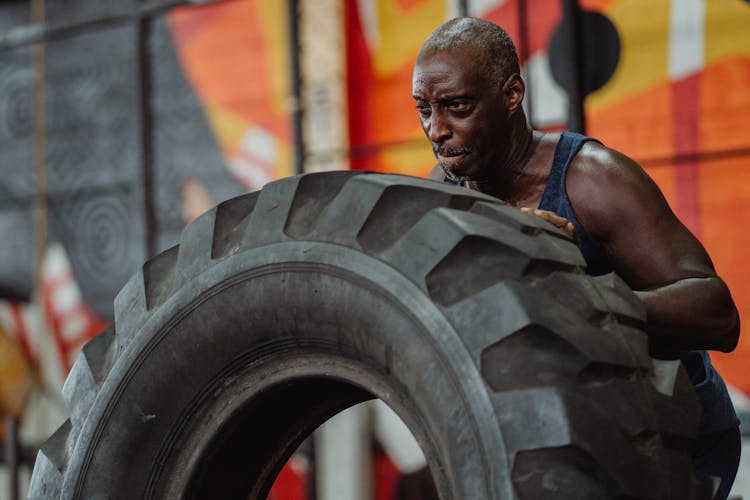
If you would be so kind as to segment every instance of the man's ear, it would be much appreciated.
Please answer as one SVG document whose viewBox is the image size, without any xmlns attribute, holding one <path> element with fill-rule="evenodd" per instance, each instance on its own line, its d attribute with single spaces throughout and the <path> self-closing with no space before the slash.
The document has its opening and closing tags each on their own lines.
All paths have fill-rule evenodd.
<svg viewBox="0 0 750 500">
<path fill-rule="evenodd" d="M 512 116 L 521 107 L 525 93 L 525 84 L 519 73 L 513 73 L 506 81 L 503 87 L 503 94 L 507 111 L 508 111 L 508 117 Z"/>
</svg>

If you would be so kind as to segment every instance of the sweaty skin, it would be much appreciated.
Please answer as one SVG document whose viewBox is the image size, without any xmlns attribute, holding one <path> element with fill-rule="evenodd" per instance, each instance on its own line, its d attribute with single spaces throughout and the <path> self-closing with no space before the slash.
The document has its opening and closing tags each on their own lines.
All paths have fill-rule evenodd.
<svg viewBox="0 0 750 500">
<path fill-rule="evenodd" d="M 596 142 L 587 142 L 573 160 L 566 178 L 566 191 L 576 215 L 590 237 L 602 245 L 617 272 L 639 296 L 646 308 L 652 345 L 692 349 L 710 349 L 729 352 L 736 346 L 739 334 L 739 317 L 727 286 L 717 274 L 705 248 L 675 216 L 656 184 L 633 160 Z M 572 235 L 574 231 L 570 223 L 555 214 L 538 210 L 560 135 L 531 130 L 521 105 L 526 86 L 518 73 L 511 74 L 502 85 L 496 85 L 478 69 L 476 49 L 466 46 L 458 48 L 421 51 L 414 69 L 412 91 L 424 133 L 432 145 L 438 164 L 427 177 L 441 181 L 445 175 L 461 180 L 465 187 L 494 196 L 514 207 L 536 214 Z"/>
</svg>

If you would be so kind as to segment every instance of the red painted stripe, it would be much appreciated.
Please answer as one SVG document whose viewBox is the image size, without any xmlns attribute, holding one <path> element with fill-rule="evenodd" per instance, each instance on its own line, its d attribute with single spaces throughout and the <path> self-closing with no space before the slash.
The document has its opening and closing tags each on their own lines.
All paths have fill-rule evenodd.
<svg viewBox="0 0 750 500">
<path fill-rule="evenodd" d="M 537 52 L 546 52 L 552 35 L 562 19 L 562 12 L 559 0 L 527 0 L 526 8 L 528 31 L 527 35 L 529 45 L 526 49 L 526 54 L 529 58 Z M 519 40 L 519 0 L 509 0 L 484 14 L 482 17 L 497 24 L 505 29 L 518 46 Z M 520 60 L 521 65 L 526 61 Z"/>
<path fill-rule="evenodd" d="M 347 82 L 349 143 L 352 149 L 366 145 L 372 140 L 375 115 L 380 110 L 375 110 L 369 105 L 372 101 L 374 74 L 370 51 L 366 41 L 364 32 L 360 19 L 357 3 L 353 1 L 346 1 L 344 7 L 346 42 Z M 372 163 L 370 155 L 361 157 L 350 157 L 350 169 L 363 169 Z M 403 91 L 409 92 L 408 88 Z"/>
<path fill-rule="evenodd" d="M 307 474 L 300 474 L 291 467 L 288 461 L 279 473 L 274 482 L 268 496 L 268 500 L 306 500 L 308 497 L 307 492 L 309 488 Z"/>
</svg>

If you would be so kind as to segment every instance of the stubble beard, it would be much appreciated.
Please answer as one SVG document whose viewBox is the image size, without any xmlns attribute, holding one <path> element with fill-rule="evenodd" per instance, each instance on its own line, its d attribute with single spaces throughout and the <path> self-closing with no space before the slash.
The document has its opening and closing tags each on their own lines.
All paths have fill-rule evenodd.
<svg viewBox="0 0 750 500">
<path fill-rule="evenodd" d="M 455 183 L 467 182 L 471 180 L 471 176 L 462 175 L 458 175 L 454 173 L 452 169 L 456 167 L 447 166 L 444 162 L 438 162 L 445 175 L 447 179 Z"/>
<path fill-rule="evenodd" d="M 466 169 L 467 162 L 465 161 L 452 162 L 450 163 L 438 160 L 439 165 L 448 179 L 454 182 L 464 182 L 473 180 L 471 176 L 458 174 L 454 171 L 465 171 Z M 464 148 L 452 149 L 444 146 L 440 146 L 433 144 L 432 149 L 437 159 L 439 155 L 448 156 L 452 156 L 462 154 L 469 154 L 473 152 L 470 148 Z"/>
</svg>

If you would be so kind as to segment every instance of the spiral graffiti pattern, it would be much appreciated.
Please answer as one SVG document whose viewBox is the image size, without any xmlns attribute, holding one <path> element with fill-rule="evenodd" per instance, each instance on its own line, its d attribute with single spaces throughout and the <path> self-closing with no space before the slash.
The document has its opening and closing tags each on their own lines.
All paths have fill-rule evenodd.
<svg viewBox="0 0 750 500">
<path fill-rule="evenodd" d="M 66 247 L 70 249 L 71 263 L 85 300 L 96 312 L 105 317 L 111 317 L 113 290 L 119 290 L 145 257 L 143 252 L 142 217 L 127 189 L 104 188 L 100 195 L 81 196 L 60 213 L 65 229 L 62 238 Z"/>
<path fill-rule="evenodd" d="M 32 129 L 32 74 L 30 70 L 0 71 L 0 138 L 21 138 L 30 136 Z"/>
</svg>

